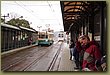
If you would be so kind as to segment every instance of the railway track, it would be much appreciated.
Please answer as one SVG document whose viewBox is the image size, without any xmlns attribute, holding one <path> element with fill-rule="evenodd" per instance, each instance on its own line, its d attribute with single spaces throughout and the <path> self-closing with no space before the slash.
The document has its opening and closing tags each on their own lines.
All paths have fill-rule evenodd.
<svg viewBox="0 0 110 75">
<path fill-rule="evenodd" d="M 49 52 L 46 53 L 43 57 L 33 63 L 29 66 L 24 71 L 49 71 L 47 70 L 54 58 L 54 60 L 57 52 L 56 51 L 59 49 L 60 46 L 61 46 L 61 44 L 56 44 L 56 45 L 55 44 L 53 48 L 55 48 L 54 50 L 49 50 Z M 57 50 L 56 48 L 58 48 Z M 46 59 L 48 59 L 46 60 Z M 47 61 L 47 60 L 49 60 Z M 42 64 L 41 64 L 42 63 Z M 40 66 L 39 66 L 40 65 Z M 43 66 L 43 67 L 42 66 Z"/>
<path fill-rule="evenodd" d="M 12 71 L 10 70 L 14 71 L 12 69 L 26 60 L 27 57 L 31 57 L 32 54 L 27 54 L 29 55 L 25 54 L 21 54 L 20 53 L 21 57 L 17 57 L 20 59 L 16 59 L 16 55 L 15 58 L 13 60 L 8 63 L 7 62 L 5 67 L 4 65 L 2 68 L 3 71 Z M 35 52 L 33 53 L 37 54 L 43 49 L 40 49 Z M 12 58 L 7 58 L 10 59 Z M 14 57 L 14 56 L 13 55 L 13 57 Z"/>
<path fill-rule="evenodd" d="M 54 57 L 51 62 L 50 66 L 48 67 L 47 71 L 54 71 L 54 69 L 55 65 L 58 59 L 58 57 L 62 49 L 63 42 L 62 42 L 59 49 L 57 51 Z M 57 71 L 58 69 L 58 65 L 57 66 Z M 57 63 L 57 65 L 58 64 L 60 63 Z M 60 62 L 60 60 L 58 61 Z"/>
<path fill-rule="evenodd" d="M 51 46 L 48 48 L 48 51 L 46 47 L 45 49 L 43 50 L 43 52 L 41 52 L 42 48 L 34 52 L 34 56 L 32 55 L 33 53 L 27 55 L 25 54 L 25 55 L 19 55 L 22 56 L 22 58 L 18 57 L 19 59 L 17 59 L 13 57 L 14 59 L 12 61 L 10 61 L 10 63 L 2 65 L 2 71 L 27 71 L 31 66 L 38 62 L 43 57 L 51 50 L 51 48 L 53 48 L 54 46 L 57 45 L 58 43 L 55 44 Z M 58 56 L 58 51 L 57 54 L 55 55 L 54 59 L 56 59 L 57 56 Z M 36 56 L 37 55 L 38 57 L 35 58 L 34 56 Z M 27 59 L 28 56 L 29 60 Z M 32 58 L 32 60 L 30 60 Z M 22 53 L 21 53 L 22 54 Z M 15 55 L 16 56 L 16 55 Z M 39 55 L 39 56 L 38 55 Z M 9 59 L 9 58 L 8 58 Z M 10 58 L 11 59 L 11 58 Z M 53 62 L 53 61 L 52 62 Z"/>
</svg>

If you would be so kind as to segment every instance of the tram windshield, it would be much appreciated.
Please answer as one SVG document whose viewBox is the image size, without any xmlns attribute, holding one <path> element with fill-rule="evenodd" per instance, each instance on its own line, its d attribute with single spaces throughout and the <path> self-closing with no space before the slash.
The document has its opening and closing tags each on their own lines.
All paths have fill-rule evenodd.
<svg viewBox="0 0 110 75">
<path fill-rule="evenodd" d="M 39 38 L 48 38 L 48 35 L 40 35 Z"/>
</svg>

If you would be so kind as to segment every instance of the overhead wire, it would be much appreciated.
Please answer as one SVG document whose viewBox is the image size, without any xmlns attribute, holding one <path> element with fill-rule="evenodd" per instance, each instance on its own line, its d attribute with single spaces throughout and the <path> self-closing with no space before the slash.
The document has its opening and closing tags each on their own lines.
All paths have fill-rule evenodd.
<svg viewBox="0 0 110 75">
<path fill-rule="evenodd" d="M 29 5 L 23 4 L 26 6 L 49 6 L 47 5 L 43 5 L 45 4 L 39 5 Z M 4 3 L 7 4 L 11 5 L 15 5 L 17 4 L 8 3 Z M 57 6 L 59 4 L 52 4 Z"/>
<path fill-rule="evenodd" d="M 55 15 L 56 15 L 55 12 L 55 10 L 53 8 L 52 4 L 51 4 L 47 1 L 48 6 L 49 6 L 52 13 L 54 13 L 53 17 L 55 17 L 59 24 L 60 26 L 60 23 L 58 19 Z"/>
<path fill-rule="evenodd" d="M 44 21 L 42 20 L 37 16 L 34 14 L 33 15 L 33 10 L 32 10 L 28 8 L 28 9 L 24 7 L 22 7 L 26 5 L 23 5 L 23 2 L 22 5 L 18 3 L 15 1 L 16 4 L 21 7 L 27 11 L 36 18 L 37 18 L 42 22 Z"/>
<path fill-rule="evenodd" d="M 58 4 L 52 4 L 47 1 L 48 4 L 45 4 L 45 5 L 32 5 L 32 6 L 49 6 L 50 9 L 53 14 L 53 17 L 55 17 L 56 19 L 41 19 L 41 18 L 39 18 L 39 16 L 36 15 L 32 9 L 29 8 L 28 6 L 31 6 L 31 5 L 26 5 L 26 4 L 24 4 L 21 1 L 17 2 L 17 1 L 14 1 L 14 4 L 6 3 L 11 5 L 17 5 L 19 6 L 25 10 L 26 10 L 27 12 L 30 13 L 32 16 L 34 16 L 35 18 L 38 18 L 41 22 L 44 22 L 45 20 L 56 20 L 59 23 L 60 26 L 60 23 L 56 15 L 55 11 L 52 5 L 58 5 Z M 19 3 L 20 2 L 20 3 Z"/>
</svg>

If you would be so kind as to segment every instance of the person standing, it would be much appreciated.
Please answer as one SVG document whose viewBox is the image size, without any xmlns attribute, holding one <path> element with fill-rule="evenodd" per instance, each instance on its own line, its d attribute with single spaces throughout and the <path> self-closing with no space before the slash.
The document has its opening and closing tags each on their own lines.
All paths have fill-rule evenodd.
<svg viewBox="0 0 110 75">
<path fill-rule="evenodd" d="M 70 60 L 73 60 L 74 56 L 73 55 L 74 47 L 75 45 L 73 40 L 72 39 L 69 47 L 70 49 Z"/>
<path fill-rule="evenodd" d="M 80 59 L 81 55 L 80 54 L 82 50 L 82 46 L 81 45 L 82 41 L 80 37 L 81 37 L 81 36 L 77 39 L 76 40 L 74 49 L 74 53 L 73 53 L 75 60 L 76 67 L 73 68 L 76 69 L 81 69 L 81 60 Z"/>
</svg>

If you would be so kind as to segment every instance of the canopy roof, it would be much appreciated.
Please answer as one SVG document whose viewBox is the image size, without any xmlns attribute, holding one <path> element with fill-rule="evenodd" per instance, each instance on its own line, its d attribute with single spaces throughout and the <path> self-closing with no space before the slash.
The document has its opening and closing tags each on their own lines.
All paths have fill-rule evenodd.
<svg viewBox="0 0 110 75">
<path fill-rule="evenodd" d="M 93 10 L 97 10 L 99 7 L 102 1 L 61 1 L 60 4 L 61 2 L 61 7 L 63 19 L 64 29 L 64 31 L 66 31 L 70 30 L 70 28 L 73 24 L 80 23 L 79 21 L 83 22 L 81 21 L 84 20 L 86 17 L 87 19 L 87 16 L 91 14 L 92 12 L 93 14 Z"/>
</svg>

